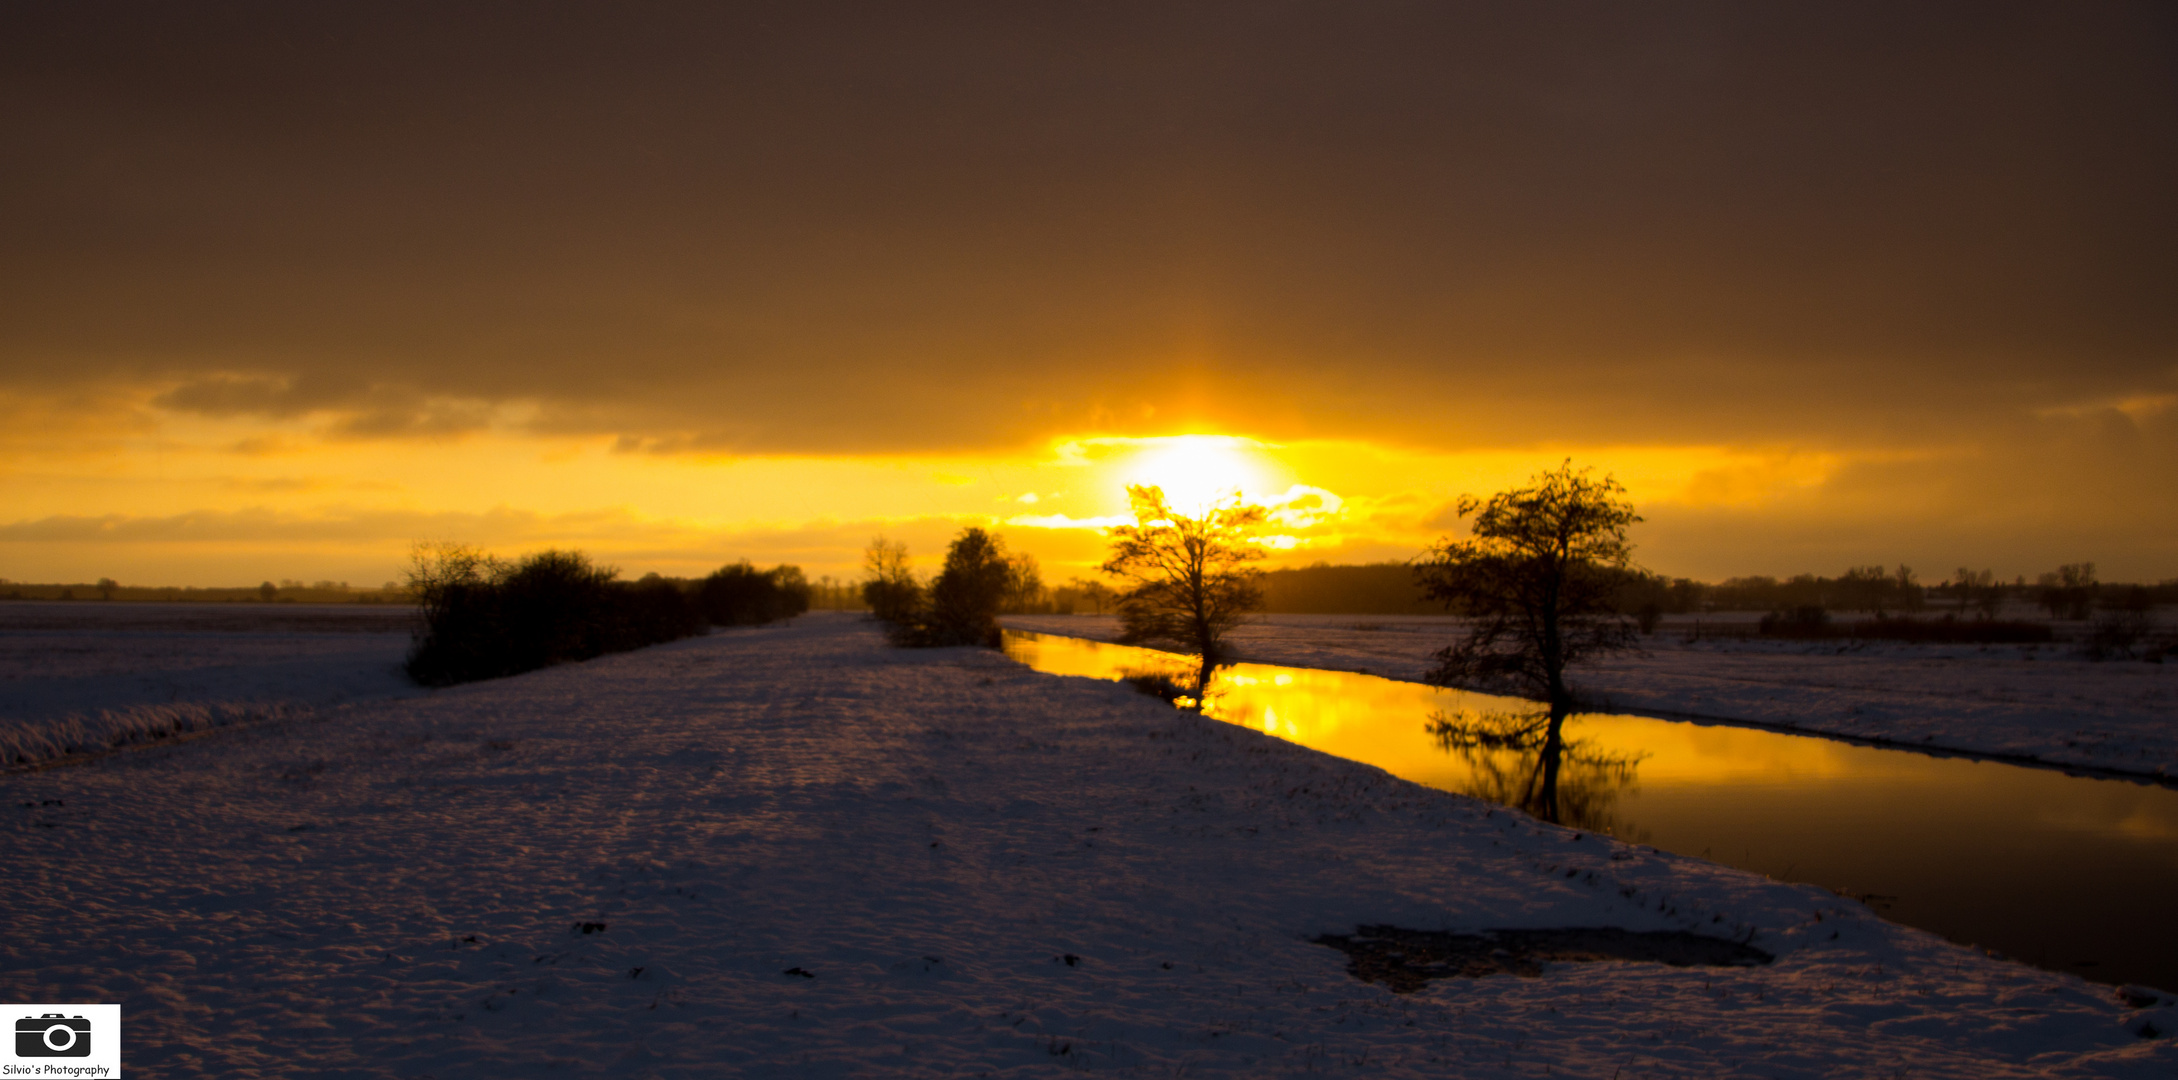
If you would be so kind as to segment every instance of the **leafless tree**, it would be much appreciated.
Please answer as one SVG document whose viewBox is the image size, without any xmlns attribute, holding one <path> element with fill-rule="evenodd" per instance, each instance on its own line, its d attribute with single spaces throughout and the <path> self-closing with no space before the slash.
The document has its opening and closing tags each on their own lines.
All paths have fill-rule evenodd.
<svg viewBox="0 0 2178 1080">
<path fill-rule="evenodd" d="M 1628 528 L 1640 519 L 1615 479 L 1596 480 L 1567 463 L 1535 477 L 1528 486 L 1481 499 L 1463 495 L 1457 506 L 1461 518 L 1473 517 L 1471 538 L 1442 540 L 1414 569 L 1426 596 L 1473 620 L 1465 636 L 1437 654 L 1431 680 L 1442 685 L 1516 694 L 1543 701 L 1559 719 L 1574 705 L 1563 675 L 1567 667 L 1589 656 L 1633 647 L 1636 629 L 1617 609 L 1615 598 L 1632 567 Z"/>
<path fill-rule="evenodd" d="M 905 624 L 922 605 L 922 591 L 910 567 L 906 544 L 878 535 L 865 550 L 865 577 L 862 587 L 862 597 L 877 619 L 896 625 Z"/>
<path fill-rule="evenodd" d="M 1003 608 L 1006 612 L 1027 613 L 1036 611 L 1044 602 L 1045 588 L 1037 561 L 1033 556 L 1025 553 L 1017 553 L 1008 558 L 1009 574 Z"/>
<path fill-rule="evenodd" d="M 1201 658 L 1203 676 L 1225 659 L 1224 638 L 1250 612 L 1262 606 L 1261 574 L 1249 565 L 1265 555 L 1248 537 L 1266 521 L 1266 510 L 1231 498 L 1191 516 L 1173 509 L 1157 486 L 1128 486 L 1135 523 L 1108 529 L 1113 548 L 1102 570 L 1130 586 L 1118 600 L 1123 642 L 1168 644 L 1193 651 Z"/>
</svg>

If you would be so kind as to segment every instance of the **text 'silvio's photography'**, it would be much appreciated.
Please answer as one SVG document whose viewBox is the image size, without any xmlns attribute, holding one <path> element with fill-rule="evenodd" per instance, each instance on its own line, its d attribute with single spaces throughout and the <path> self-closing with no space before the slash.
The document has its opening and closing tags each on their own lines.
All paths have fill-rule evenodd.
<svg viewBox="0 0 2178 1080">
<path fill-rule="evenodd" d="M 2178 7 L 2147 0 L 1636 2 L 309 3 L 0 1 L 0 917 L 0 1076 L 201 1080 L 1221 1077 L 2178 1079 Z"/>
</svg>

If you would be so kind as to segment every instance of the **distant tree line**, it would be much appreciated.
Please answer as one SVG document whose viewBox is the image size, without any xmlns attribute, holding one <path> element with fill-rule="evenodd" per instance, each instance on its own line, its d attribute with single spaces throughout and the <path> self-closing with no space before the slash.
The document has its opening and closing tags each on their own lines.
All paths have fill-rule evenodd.
<svg viewBox="0 0 2178 1080">
<path fill-rule="evenodd" d="M 1711 583 L 1628 570 L 1622 577 L 1617 602 L 1627 614 L 1687 614 L 1736 611 L 1775 612 L 1815 606 L 1836 612 L 1949 614 L 1993 618 L 2007 605 L 2032 605 L 2058 618 L 2086 619 L 2094 612 L 2125 604 L 2178 604 L 2178 578 L 2155 585 L 2093 584 L 2091 564 L 2077 564 L 2072 578 L 2078 583 L 2080 566 L 2089 571 L 2086 584 L 2066 584 L 2062 571 L 2043 574 L 2032 585 L 2023 578 L 1999 582 L 1990 571 L 1961 571 L 1949 580 L 1926 585 L 1909 568 L 1853 567 L 1833 578 L 1808 573 L 1787 578 L 1752 576 Z M 1402 561 L 1366 564 L 1325 564 L 1265 571 L 1260 580 L 1266 598 L 1261 611 L 1276 614 L 1442 615 L 1445 609 L 1416 590 L 1413 565 Z M 1053 603 L 1055 613 L 1090 613 L 1090 607 Z M 1906 569 L 1906 584 L 1900 584 L 1898 569 Z"/>
<path fill-rule="evenodd" d="M 0 600 L 95 601 L 203 603 L 412 604 L 415 598 L 402 586 L 391 581 L 377 588 L 355 587 L 345 582 L 322 580 L 307 583 L 289 579 L 252 586 L 218 587 L 167 587 L 124 585 L 109 577 L 90 582 L 60 583 L 24 583 L 0 578 Z"/>
<path fill-rule="evenodd" d="M 596 565 L 582 552 L 547 550 L 507 562 L 462 544 L 429 544 L 415 548 L 406 586 L 420 608 L 420 626 L 405 669 L 418 684 L 438 686 L 510 675 L 701 634 L 709 625 L 734 626 L 756 625 L 793 617 L 809 609 L 809 588 L 799 568 L 784 565 L 762 572 L 743 560 L 696 581 L 648 575 L 634 582 L 619 581 L 614 567 Z"/>
<path fill-rule="evenodd" d="M 1901 565 L 1893 569 L 1875 565 L 1850 568 L 1836 578 L 1804 573 L 1784 580 L 1766 576 L 1739 577 L 1713 585 L 1650 574 L 1635 575 L 1622 587 L 1620 604 L 1630 612 L 1654 611 L 1676 613 L 1711 611 L 1785 611 L 1810 608 L 1877 613 L 1919 612 L 1927 606 L 1927 594 L 1911 567 Z"/>
<path fill-rule="evenodd" d="M 868 605 L 863 598 L 861 582 L 845 581 L 824 575 L 809 583 L 811 609 L 861 611 L 868 610 Z"/>
</svg>

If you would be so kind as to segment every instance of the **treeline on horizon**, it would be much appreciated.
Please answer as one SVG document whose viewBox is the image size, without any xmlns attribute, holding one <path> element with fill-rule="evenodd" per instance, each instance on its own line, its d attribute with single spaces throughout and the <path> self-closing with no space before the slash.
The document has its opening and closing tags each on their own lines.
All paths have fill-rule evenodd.
<svg viewBox="0 0 2178 1080">
<path fill-rule="evenodd" d="M 1856 567 L 1834 578 L 1808 573 L 1782 579 L 1766 576 L 1736 577 L 1713 583 L 1641 573 L 1629 574 L 1620 592 L 1619 608 L 1628 614 L 1695 614 L 1713 612 L 1793 612 L 1816 608 L 1840 612 L 1891 613 L 1935 612 L 1994 618 L 2009 606 L 2028 605 L 2057 618 L 2085 619 L 2101 607 L 2136 604 L 2178 604 L 2178 578 L 2147 585 L 2097 582 L 2092 563 L 2079 563 L 2038 575 L 2030 584 L 2023 575 L 2004 583 L 1989 571 L 1958 571 L 1944 582 L 1922 583 L 1910 568 Z M 1420 598 L 1411 566 L 1400 561 L 1353 565 L 1322 564 L 1269 571 L 1264 575 L 1265 612 L 1283 614 L 1444 614 L 1443 606 Z"/>
<path fill-rule="evenodd" d="M 1929 611 L 1992 618 L 2008 607 L 2038 609 L 2055 618 L 2087 619 L 2096 608 L 2132 604 L 2178 604 L 2178 578 L 2151 585 L 2099 582 L 2090 562 L 2005 582 L 1989 571 L 1958 571 L 1942 582 L 1922 583 L 1909 568 L 1858 567 L 1832 577 L 1806 573 L 1786 578 L 1747 575 L 1713 583 L 1648 574 L 1630 575 L 1621 599 L 1626 613 L 1685 614 L 1736 612 L 1787 613 L 1815 608 L 1838 612 L 1909 613 Z M 1410 566 L 1400 561 L 1363 564 L 1319 564 L 1264 572 L 1264 612 L 1276 614 L 1443 615 L 1443 606 L 1420 598 Z M 0 600 L 106 600 L 135 602 L 416 604 L 419 596 L 409 587 L 392 581 L 376 588 L 351 587 L 346 582 L 285 580 L 239 587 L 160 587 L 121 585 L 108 578 L 86 583 L 23 583 L 0 578 Z M 1006 597 L 1005 611 L 1016 614 L 1101 614 L 1109 611 L 1117 593 L 1103 583 L 1076 578 L 1055 586 L 1044 586 L 1032 559 L 1016 555 L 1020 583 Z M 805 598 L 807 608 L 868 611 L 862 582 L 824 577 L 809 582 L 797 566 L 783 565 L 761 573 L 778 575 L 779 586 Z M 666 578 L 652 573 L 642 580 L 660 580 L 692 595 L 709 579 Z"/>
<path fill-rule="evenodd" d="M 0 600 L 93 601 L 204 603 L 273 603 L 413 605 L 414 595 L 399 583 L 388 582 L 376 588 L 352 586 L 346 582 L 323 580 L 307 583 L 290 579 L 250 586 L 216 587 L 192 587 L 124 585 L 106 577 L 93 582 L 27 583 L 0 578 Z"/>
</svg>

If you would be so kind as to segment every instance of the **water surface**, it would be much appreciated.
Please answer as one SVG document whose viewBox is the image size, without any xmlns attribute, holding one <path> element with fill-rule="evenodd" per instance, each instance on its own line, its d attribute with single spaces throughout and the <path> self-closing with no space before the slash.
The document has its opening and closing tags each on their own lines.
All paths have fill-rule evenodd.
<svg viewBox="0 0 2178 1080">
<path fill-rule="evenodd" d="M 1567 719 L 1554 801 L 1541 805 L 1541 748 L 1479 739 L 1533 708 L 1525 702 L 1343 672 L 1241 663 L 1218 671 L 1206 697 L 1206 714 L 1438 787 L 1526 809 L 1564 824 L 1862 897 L 1887 917 L 2038 965 L 2106 981 L 2178 988 L 2178 935 L 2170 931 L 2170 911 L 2178 902 L 2178 791 L 2153 784 L 1740 727 L 1619 715 L 1579 714 Z M 1110 679 L 1148 670 L 1190 677 L 1191 657 L 1008 629 L 1006 653 L 1037 671 Z M 1431 733 L 1449 720 L 1451 738 Z"/>
</svg>

